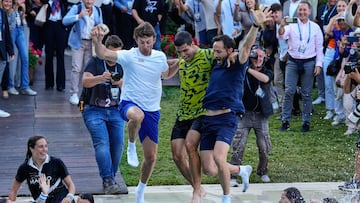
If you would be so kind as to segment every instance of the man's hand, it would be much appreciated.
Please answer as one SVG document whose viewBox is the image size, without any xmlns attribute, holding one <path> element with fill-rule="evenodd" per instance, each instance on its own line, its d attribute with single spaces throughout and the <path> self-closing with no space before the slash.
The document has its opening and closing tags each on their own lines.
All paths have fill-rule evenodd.
<svg viewBox="0 0 360 203">
<path fill-rule="evenodd" d="M 91 36 L 94 43 L 102 43 L 102 41 L 105 35 L 109 33 L 109 28 L 104 24 L 100 24 L 96 26 L 91 30 Z"/>
<path fill-rule="evenodd" d="M 316 76 L 320 74 L 321 72 L 321 67 L 319 66 L 315 66 L 314 72 L 314 76 Z"/>
<path fill-rule="evenodd" d="M 259 10 L 255 10 L 251 9 L 250 11 L 253 15 L 254 19 L 256 25 L 263 25 L 266 21 L 271 20 L 271 13 L 273 12 L 271 12 L 269 7 L 267 8 L 263 11 Z"/>
</svg>

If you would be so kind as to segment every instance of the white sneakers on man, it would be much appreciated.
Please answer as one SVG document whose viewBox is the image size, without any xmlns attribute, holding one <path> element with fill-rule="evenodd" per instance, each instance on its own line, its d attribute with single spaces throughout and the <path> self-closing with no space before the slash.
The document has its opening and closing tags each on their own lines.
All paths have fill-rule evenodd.
<svg viewBox="0 0 360 203">
<path fill-rule="evenodd" d="M 242 192 L 243 190 L 243 193 L 244 191 L 245 193 L 249 186 L 249 179 L 252 171 L 252 167 L 249 165 L 244 165 L 246 166 L 241 165 L 240 167 L 240 171 L 238 175 L 242 178 L 243 188 Z"/>
<path fill-rule="evenodd" d="M 79 98 L 77 94 L 75 93 L 73 94 L 72 94 L 69 100 L 70 103 L 74 105 L 78 105 L 79 101 Z"/>
<path fill-rule="evenodd" d="M 10 114 L 0 109 L 0 118 L 5 118 L 10 116 Z"/>
<path fill-rule="evenodd" d="M 316 105 L 317 104 L 322 104 L 320 103 L 325 102 L 325 99 L 322 97 L 318 97 L 317 99 L 312 102 L 312 104 Z"/>
<path fill-rule="evenodd" d="M 8 89 L 8 93 L 14 95 L 19 95 L 19 92 L 13 87 L 12 87 Z"/>
<path fill-rule="evenodd" d="M 128 140 L 127 156 L 127 161 L 130 166 L 134 167 L 138 167 L 139 163 L 138 157 L 137 155 L 136 146 L 135 142 L 133 143 L 129 141 Z"/>
<path fill-rule="evenodd" d="M 328 120 L 332 119 L 335 115 L 335 114 L 332 110 L 328 110 L 330 111 L 327 111 L 326 116 L 322 119 L 327 120 Z"/>
</svg>

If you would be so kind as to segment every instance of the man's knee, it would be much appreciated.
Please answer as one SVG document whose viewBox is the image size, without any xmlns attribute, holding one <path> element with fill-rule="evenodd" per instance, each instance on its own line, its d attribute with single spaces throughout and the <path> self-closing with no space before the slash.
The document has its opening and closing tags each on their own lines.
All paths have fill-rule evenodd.
<svg viewBox="0 0 360 203">
<path fill-rule="evenodd" d="M 130 109 L 129 110 L 127 113 L 127 117 L 129 120 L 130 121 L 136 122 L 137 123 L 141 123 L 143 121 L 144 117 L 144 112 L 140 109 L 137 107 L 132 107 L 134 108 Z"/>
</svg>

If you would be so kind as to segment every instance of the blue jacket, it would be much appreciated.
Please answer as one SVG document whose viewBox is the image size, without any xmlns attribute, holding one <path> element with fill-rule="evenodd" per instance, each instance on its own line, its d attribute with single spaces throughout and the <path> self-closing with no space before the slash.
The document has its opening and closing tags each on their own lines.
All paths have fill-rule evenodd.
<svg viewBox="0 0 360 203">
<path fill-rule="evenodd" d="M 68 44 L 71 48 L 75 49 L 79 49 L 81 47 L 82 43 L 81 34 L 81 30 L 85 29 L 86 22 L 85 18 L 78 18 L 78 14 L 79 14 L 81 10 L 85 9 L 85 5 L 83 3 L 79 4 L 73 5 L 66 15 L 64 17 L 62 21 L 62 23 L 66 26 L 68 26 L 74 23 L 75 23 L 72 27 L 69 35 Z M 103 22 L 101 9 L 95 6 L 93 6 L 93 12 L 95 23 L 95 25 L 102 24 Z M 78 7 L 81 6 L 81 9 Z"/>
</svg>

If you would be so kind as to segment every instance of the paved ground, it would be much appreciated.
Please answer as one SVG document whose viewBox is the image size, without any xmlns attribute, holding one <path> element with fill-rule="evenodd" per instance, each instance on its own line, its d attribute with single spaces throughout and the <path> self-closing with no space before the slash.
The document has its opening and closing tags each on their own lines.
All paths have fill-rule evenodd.
<svg viewBox="0 0 360 203">
<path fill-rule="evenodd" d="M 342 183 L 334 182 L 329 182 L 325 183 L 317 182 L 315 183 L 291 183 L 257 184 L 250 184 L 250 189 L 245 193 L 241 192 L 241 188 L 231 188 L 232 198 L 232 203 L 273 203 L 278 202 L 282 191 L 288 187 L 296 187 L 300 189 L 307 203 L 312 199 L 321 200 L 326 197 L 334 197 L 340 202 L 347 203 L 351 202 L 350 199 L 353 195 L 347 194 L 338 190 L 337 186 Z M 191 186 L 151 186 L 146 189 L 145 197 L 146 203 L 187 203 L 191 196 Z M 125 195 L 95 195 L 95 203 L 133 203 L 135 200 L 134 187 L 128 187 L 129 194 Z M 221 190 L 220 185 L 202 185 L 208 193 L 202 203 L 217 203 L 221 202 Z M 30 198 L 22 198 L 18 200 L 27 200 Z"/>
</svg>

